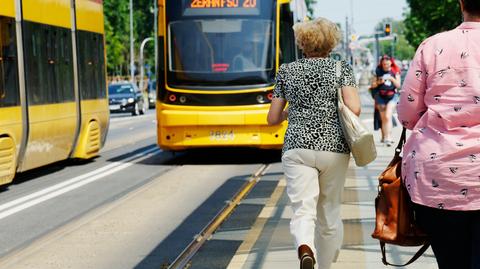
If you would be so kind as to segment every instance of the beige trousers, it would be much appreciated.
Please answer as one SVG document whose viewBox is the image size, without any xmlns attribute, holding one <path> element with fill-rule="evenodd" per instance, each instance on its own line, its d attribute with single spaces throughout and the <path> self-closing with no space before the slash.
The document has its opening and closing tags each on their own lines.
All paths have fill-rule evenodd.
<svg viewBox="0 0 480 269">
<path fill-rule="evenodd" d="M 309 245 L 313 252 L 319 269 L 329 269 L 340 249 L 343 241 L 343 225 L 340 213 L 341 197 L 344 186 L 350 155 L 337 153 L 304 149 L 293 149 L 285 152 L 282 158 L 284 172 L 287 179 L 287 193 L 290 199 L 293 215 L 290 224 L 290 230 L 295 239 L 297 248 L 303 244 Z"/>
</svg>

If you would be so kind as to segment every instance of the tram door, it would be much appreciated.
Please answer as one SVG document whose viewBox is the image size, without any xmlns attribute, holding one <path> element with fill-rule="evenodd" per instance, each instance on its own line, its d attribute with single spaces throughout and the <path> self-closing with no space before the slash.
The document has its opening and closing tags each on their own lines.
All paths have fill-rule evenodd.
<svg viewBox="0 0 480 269">
<path fill-rule="evenodd" d="M 15 172 L 17 158 L 22 137 L 22 112 L 20 104 L 20 99 L 18 69 L 17 44 L 15 18 L 15 9 L 14 0 L 0 0 L 0 157 L 0 185 L 8 183 L 12 180 Z"/>
<path fill-rule="evenodd" d="M 71 31 L 72 22 L 70 0 L 55 0 L 51 1 L 37 0 L 22 0 L 23 16 L 23 40 L 25 55 L 25 68 L 26 90 L 28 105 L 28 116 L 29 124 L 28 139 L 25 157 L 21 170 L 30 169 L 60 160 L 67 159 L 72 149 L 74 140 L 77 121 L 77 110 L 75 101 L 73 67 L 73 53 Z"/>
</svg>

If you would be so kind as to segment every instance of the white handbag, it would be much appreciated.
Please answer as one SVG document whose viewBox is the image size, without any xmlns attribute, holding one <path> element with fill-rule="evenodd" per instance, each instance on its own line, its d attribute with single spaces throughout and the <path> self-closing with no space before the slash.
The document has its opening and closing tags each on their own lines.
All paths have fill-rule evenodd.
<svg viewBox="0 0 480 269">
<path fill-rule="evenodd" d="M 345 138 L 357 166 L 364 166 L 372 162 L 376 159 L 377 155 L 373 134 L 368 130 L 357 115 L 356 115 L 344 104 L 342 92 L 340 85 L 338 83 L 338 109 L 339 117 Z M 341 74 L 341 62 L 338 60 L 336 69 L 337 81 L 339 81 Z"/>
</svg>

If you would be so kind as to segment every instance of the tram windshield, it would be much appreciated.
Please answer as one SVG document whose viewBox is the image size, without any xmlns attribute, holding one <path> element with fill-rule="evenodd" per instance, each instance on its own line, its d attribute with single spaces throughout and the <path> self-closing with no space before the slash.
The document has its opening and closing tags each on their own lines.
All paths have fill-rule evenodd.
<svg viewBox="0 0 480 269">
<path fill-rule="evenodd" d="M 186 20 L 171 22 L 169 26 L 169 83 L 179 85 L 195 85 L 200 83 L 204 86 L 222 86 L 229 85 L 236 86 L 272 83 L 274 74 L 273 26 L 272 21 L 259 19 L 209 19 L 207 20 Z"/>
</svg>

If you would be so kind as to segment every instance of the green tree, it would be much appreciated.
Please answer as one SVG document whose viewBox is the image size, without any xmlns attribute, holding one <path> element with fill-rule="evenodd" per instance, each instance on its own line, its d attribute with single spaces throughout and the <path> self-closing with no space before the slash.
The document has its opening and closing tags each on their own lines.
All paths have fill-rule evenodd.
<svg viewBox="0 0 480 269">
<path fill-rule="evenodd" d="M 313 7 L 317 2 L 317 0 L 305 0 L 306 5 L 307 7 L 308 13 L 310 18 L 313 18 L 314 11 Z"/>
<path fill-rule="evenodd" d="M 428 37 L 440 32 L 452 29 L 461 23 L 461 14 L 458 0 L 445 0 L 441 1 L 435 0 L 406 0 L 410 8 L 406 15 L 405 25 L 406 27 L 405 37 L 412 46 L 416 47 L 424 40 Z"/>
<path fill-rule="evenodd" d="M 130 27 L 129 4 L 129 0 L 104 0 L 105 30 L 107 50 L 107 71 L 109 75 L 125 75 L 129 74 L 130 54 Z M 153 0 L 133 0 L 134 20 L 134 46 L 135 60 L 138 66 L 140 44 L 146 37 L 154 37 L 154 27 Z M 146 63 L 153 67 L 154 59 L 154 43 L 152 42 L 146 46 L 145 55 Z"/>
<path fill-rule="evenodd" d="M 105 0 L 104 3 L 105 27 L 106 48 L 107 54 L 107 71 L 109 75 L 124 75 L 128 73 L 128 61 L 129 51 L 128 47 L 129 41 L 129 32 L 128 0 Z"/>
<path fill-rule="evenodd" d="M 155 37 L 154 28 L 154 0 L 134 0 L 134 30 L 135 48 L 136 60 L 139 61 L 140 55 L 139 56 L 141 42 L 146 38 L 151 37 Z M 151 67 L 154 67 L 155 56 L 154 53 L 154 42 L 152 41 L 145 46 L 144 59 L 145 57 L 145 64 L 147 64 Z"/>
</svg>

